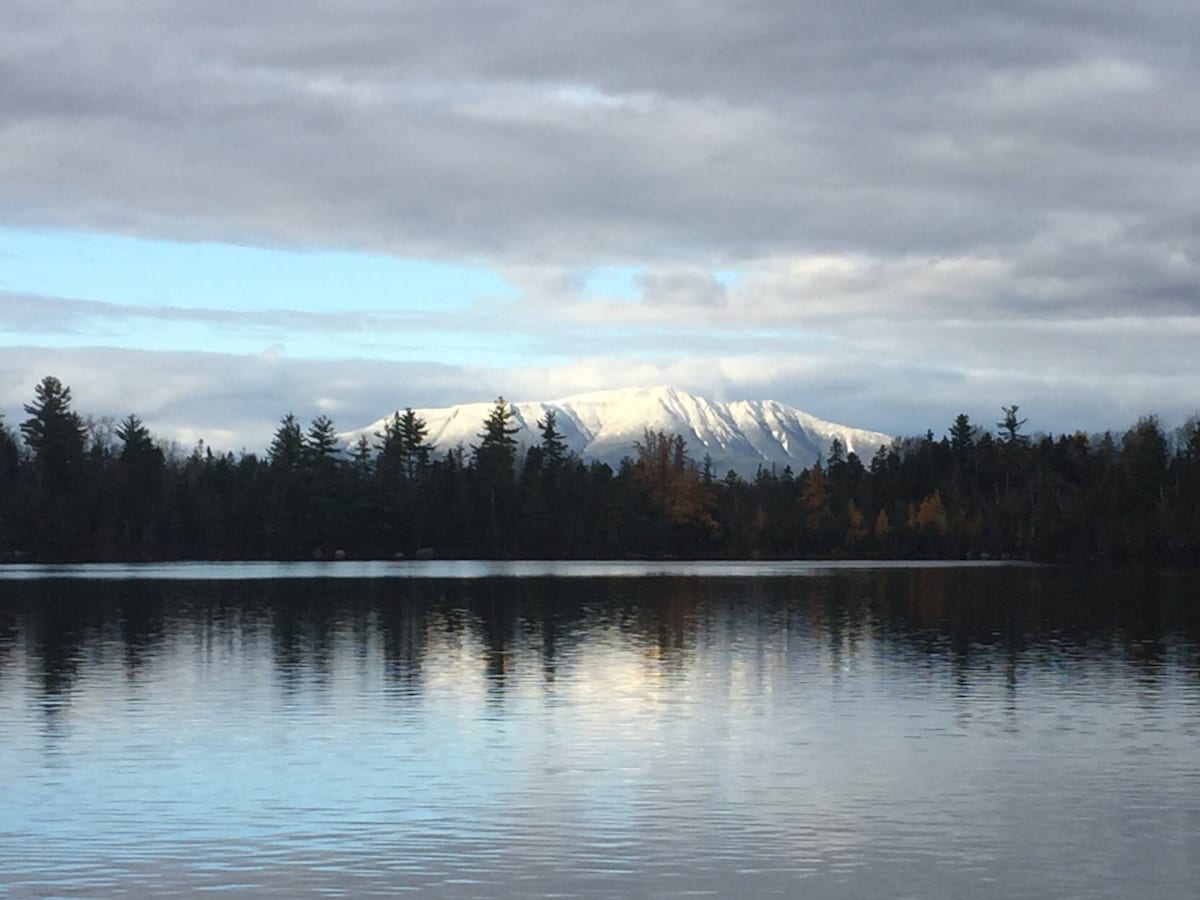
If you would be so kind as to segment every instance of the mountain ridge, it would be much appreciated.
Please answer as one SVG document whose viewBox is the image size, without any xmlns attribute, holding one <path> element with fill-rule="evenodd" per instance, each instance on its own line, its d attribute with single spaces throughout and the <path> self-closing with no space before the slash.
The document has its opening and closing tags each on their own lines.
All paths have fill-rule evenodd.
<svg viewBox="0 0 1200 900">
<path fill-rule="evenodd" d="M 557 427 L 568 447 L 583 458 L 618 465 L 622 457 L 634 455 L 634 441 L 641 441 L 647 429 L 684 437 L 690 457 L 699 463 L 708 454 L 718 475 L 732 469 L 744 477 L 752 477 L 759 467 L 798 470 L 811 466 L 820 456 L 827 455 L 832 439 L 839 438 L 846 450 L 866 458 L 893 439 L 889 435 L 826 421 L 789 405 L 771 400 L 712 401 L 672 387 L 663 385 L 643 388 L 624 388 L 575 394 L 553 400 L 512 402 L 517 443 L 527 448 L 540 442 L 536 424 L 549 411 L 555 411 Z M 415 410 L 428 426 L 428 440 L 441 452 L 460 444 L 466 448 L 478 442 L 484 420 L 494 407 L 494 401 Z M 341 436 L 351 444 L 364 434 L 373 442 L 376 433 L 381 431 L 390 415 Z"/>
</svg>

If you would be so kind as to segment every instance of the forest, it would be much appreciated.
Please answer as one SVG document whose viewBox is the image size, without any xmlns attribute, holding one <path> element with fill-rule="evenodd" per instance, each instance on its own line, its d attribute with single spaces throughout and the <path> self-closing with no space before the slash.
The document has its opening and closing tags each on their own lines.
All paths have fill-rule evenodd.
<svg viewBox="0 0 1200 900">
<path fill-rule="evenodd" d="M 499 397 L 470 447 L 431 446 L 425 424 L 411 408 L 394 414 L 375 437 L 346 448 L 326 415 L 305 425 L 290 413 L 281 419 L 266 454 L 217 452 L 201 443 L 186 452 L 156 439 L 136 414 L 119 421 L 87 419 L 72 408 L 71 389 L 50 375 L 41 381 L 15 430 L 0 418 L 0 561 L 400 559 L 414 556 L 547 559 L 700 558 L 1025 559 L 1047 561 L 1200 562 L 1200 421 L 1194 419 L 1169 435 L 1154 417 L 1144 417 L 1123 433 L 1026 434 L 1018 406 L 1001 407 L 1002 418 L 989 429 L 960 414 L 944 433 L 898 439 L 864 460 L 834 442 L 822 459 L 800 472 L 762 468 L 751 478 L 718 472 L 679 435 L 647 431 L 616 469 L 569 453 L 552 412 L 538 423 L 540 442 L 518 447 L 509 404 Z"/>
</svg>

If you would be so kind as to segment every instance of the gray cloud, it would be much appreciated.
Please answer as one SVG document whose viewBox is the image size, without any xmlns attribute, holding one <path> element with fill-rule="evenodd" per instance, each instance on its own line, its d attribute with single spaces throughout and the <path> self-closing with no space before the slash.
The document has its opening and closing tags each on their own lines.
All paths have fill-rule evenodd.
<svg viewBox="0 0 1200 900">
<path fill-rule="evenodd" d="M 262 3 L 249 15 L 243 3 L 59 5 L 38 0 L 7 12 L 0 105 L 5 111 L 0 200 L 10 221 L 312 246 L 359 246 L 404 254 L 478 258 L 636 261 L 682 256 L 708 263 L 800 251 L 941 254 L 1026 243 L 1066 214 L 1102 220 L 1123 233 L 1150 219 L 1195 209 L 1199 122 L 1188 109 L 1199 75 L 1189 39 L 1200 27 L 1200 14 L 1178 3 L 1072 5 L 924 3 L 782 4 L 615 3 L 566 8 L 557 3 Z"/>
<path fill-rule="evenodd" d="M 414 328 L 461 331 L 468 322 L 474 328 L 496 327 L 497 322 L 478 309 L 467 313 L 415 311 L 378 312 L 347 309 L 322 312 L 289 309 L 247 310 L 212 307 L 150 306 L 12 292 L 0 290 L 0 328 L 16 333 L 27 332 L 88 334 L 98 326 L 112 326 L 135 321 L 281 330 L 292 332 L 344 333 L 393 331 Z"/>
<path fill-rule="evenodd" d="M 270 414 L 303 401 L 301 390 L 369 420 L 398 401 L 355 381 L 419 384 L 421 404 L 517 392 L 531 397 L 613 384 L 670 380 L 709 392 L 764 393 L 860 425 L 902 432 L 1015 401 L 1060 417 L 1053 427 L 1110 427 L 1155 410 L 1180 417 L 1200 408 L 1200 370 L 1189 351 L 1200 315 L 1200 8 L 1164 1 L 9 3 L 0 40 L 0 223 L 304 248 L 348 248 L 496 267 L 525 292 L 515 307 L 435 319 L 430 328 L 520 331 L 557 364 L 502 370 L 218 358 L 237 378 L 227 386 L 172 379 L 164 356 L 102 357 L 118 371 L 149 364 L 178 388 L 171 402 L 204 426 L 221 404 L 246 416 L 227 426 L 245 442 Z M 161 309 L 0 295 L 0 325 L 30 329 L 31 299 L 59 303 L 54 321 L 81 334 L 97 322 L 147 316 L 272 329 L 345 328 L 347 314 L 365 331 L 400 325 L 395 318 L 348 314 Z M 638 297 L 590 297 L 580 272 L 601 265 L 633 266 Z M 80 374 L 100 350 L 52 357 Z"/>
<path fill-rule="evenodd" d="M 643 303 L 670 308 L 700 306 L 719 306 L 726 302 L 726 289 L 724 284 L 710 273 L 695 269 L 668 269 L 644 273 L 638 278 Z"/>
<path fill-rule="evenodd" d="M 25 347 L 7 348 L 0 360 L 0 409 L 10 427 L 22 420 L 21 404 L 29 401 L 40 378 L 53 373 L 73 388 L 76 409 L 96 417 L 138 413 L 158 436 L 190 446 L 199 438 L 220 449 L 261 451 L 284 412 L 293 411 L 304 420 L 325 412 L 346 430 L 358 428 L 406 405 L 427 407 L 493 399 L 498 393 L 513 399 L 550 399 L 597 388 L 669 383 L 719 400 L 775 398 L 834 421 L 901 434 L 944 430 L 957 413 L 965 411 L 986 427 L 998 420 L 1000 406 L 1019 402 L 1033 429 L 1094 431 L 1127 427 L 1145 413 L 1159 413 L 1167 424 L 1177 424 L 1199 411 L 1192 377 L 1183 361 L 1196 344 L 1196 332 L 1148 336 L 1160 352 L 1144 355 L 1145 345 L 1122 336 L 1120 326 L 1100 334 L 1038 333 L 1015 328 L 1001 334 L 962 326 L 925 333 L 876 335 L 849 353 L 835 340 L 800 346 L 780 340 L 740 355 L 697 344 L 686 357 L 629 355 L 584 355 L 567 362 L 502 368 L 390 362 L 369 359 L 313 360 L 288 358 L 272 347 L 258 355 L 148 352 L 109 348 L 58 350 Z M 1044 365 L 1061 345 L 1078 347 L 1055 365 Z M 939 350 L 959 348 L 952 365 Z M 1147 407 L 1146 396 L 1160 397 L 1161 401 Z"/>
</svg>

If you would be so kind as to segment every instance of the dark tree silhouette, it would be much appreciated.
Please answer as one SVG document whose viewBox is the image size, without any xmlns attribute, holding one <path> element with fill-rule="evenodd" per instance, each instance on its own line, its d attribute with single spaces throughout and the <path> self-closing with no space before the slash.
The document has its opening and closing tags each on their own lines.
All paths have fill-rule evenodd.
<svg viewBox="0 0 1200 900">
<path fill-rule="evenodd" d="M 298 469 L 304 460 L 306 453 L 306 442 L 299 422 L 292 412 L 288 412 L 281 420 L 280 425 L 274 435 L 268 450 L 268 458 L 272 467 L 289 471 Z"/>
<path fill-rule="evenodd" d="M 568 448 L 562 434 L 558 431 L 556 414 L 554 410 L 547 410 L 543 419 L 537 423 L 541 437 L 540 446 L 542 458 L 549 466 L 558 466 L 566 461 L 568 454 Z"/>
<path fill-rule="evenodd" d="M 503 553 L 512 546 L 513 533 L 510 528 L 501 528 L 509 525 L 513 509 L 517 445 L 514 435 L 520 430 L 510 423 L 516 414 L 512 407 L 503 397 L 499 397 L 484 423 L 479 444 L 473 446 L 473 470 L 478 481 L 481 519 L 487 523 L 485 541 L 492 553 Z"/>
<path fill-rule="evenodd" d="M 50 490 L 73 490 L 81 476 L 84 462 L 87 431 L 81 417 L 71 409 L 71 390 L 53 376 L 47 376 L 35 387 L 35 401 L 22 407 L 30 417 L 21 424 L 20 429 L 33 455 L 35 466 L 44 486 Z"/>
<path fill-rule="evenodd" d="M 1025 443 L 1028 439 L 1019 432 L 1026 423 L 1028 419 L 1018 418 L 1017 414 L 1019 409 L 1017 405 L 1009 407 L 1002 407 L 1004 417 L 1001 422 L 997 423 L 997 427 L 1000 431 L 1004 442 L 1008 444 Z"/>
<path fill-rule="evenodd" d="M 830 447 L 827 459 L 797 473 L 762 466 L 753 478 L 714 478 L 711 459 L 702 468 L 690 459 L 684 436 L 647 430 L 617 470 L 570 454 L 552 412 L 538 422 L 539 439 L 520 459 L 512 406 L 498 398 L 470 451 L 455 446 L 434 457 L 424 422 L 409 408 L 385 421 L 375 446 L 361 439 L 348 456 L 329 417 L 317 416 L 305 433 L 292 413 L 281 418 L 266 455 L 215 453 L 201 441 L 190 454 L 164 450 L 139 418 L 82 420 L 72 409 L 69 388 L 51 376 L 39 383 L 18 436 L 0 421 L 0 561 L 18 558 L 20 549 L 34 559 L 331 558 L 337 548 L 361 557 L 421 554 L 548 557 L 1018 557 L 1049 560 L 1150 560 L 1200 563 L 1200 419 L 1168 434 L 1152 416 L 1119 434 L 1026 435 L 1015 404 L 992 433 L 977 427 L 962 413 L 938 440 L 931 431 L 878 449 L 867 464 L 839 444 Z"/>
</svg>

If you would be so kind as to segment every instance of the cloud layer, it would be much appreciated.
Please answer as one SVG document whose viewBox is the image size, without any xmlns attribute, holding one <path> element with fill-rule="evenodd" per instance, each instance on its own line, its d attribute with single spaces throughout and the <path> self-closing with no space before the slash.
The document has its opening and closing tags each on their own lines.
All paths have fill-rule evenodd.
<svg viewBox="0 0 1200 900">
<path fill-rule="evenodd" d="M 3 42 L 3 204 L 11 220 L 166 236 L 363 247 L 406 255 L 635 262 L 678 255 L 711 263 L 811 252 L 956 255 L 1008 248 L 1085 225 L 1084 241 L 1140 235 L 1139 243 L 1195 238 L 1198 118 L 1188 108 L 1198 77 L 1191 36 L 1200 31 L 1200 13 L 1178 3 L 1005 4 L 895 3 L 611 3 L 566 7 L 552 0 L 488 3 L 262 2 L 249 12 L 242 3 L 17 2 Z"/>
<path fill-rule="evenodd" d="M 1200 85 L 1200 10 L 1175 2 L 979 2 L 734 3 L 386 2 L 97 2 L 81 4 L 18 0 L 6 6 L 0 73 L 0 224 L 307 249 L 334 248 L 488 266 L 520 291 L 448 317 L 417 316 L 433 361 L 443 357 L 433 336 L 502 334 L 529 359 L 493 369 L 447 368 L 456 390 L 544 395 L 613 385 L 633 371 L 708 393 L 778 396 L 821 414 L 884 430 L 920 430 L 956 408 L 1040 407 L 1048 427 L 1123 425 L 1140 411 L 1182 415 L 1200 408 L 1200 369 L 1189 350 L 1200 324 L 1200 120 L 1191 109 Z M 410 312 L 355 312 L 245 311 L 216 297 L 210 310 L 134 310 L 113 296 L 92 307 L 20 288 L 0 296 L 0 327 L 42 336 L 48 321 L 86 336 L 100 320 L 149 316 L 278 335 L 348 333 L 347 314 L 368 334 L 400 333 L 415 326 Z M 413 378 L 423 404 L 441 396 L 433 362 L 408 371 L 392 356 L 350 370 Z M 628 291 L 589 290 L 587 273 L 608 267 L 633 272 Z M 372 392 L 347 377 L 337 401 L 351 407 Z M 336 394 L 313 387 L 312 396 L 277 397 L 281 408 Z M 252 373 L 260 361 L 245 355 L 221 364 Z"/>
</svg>

